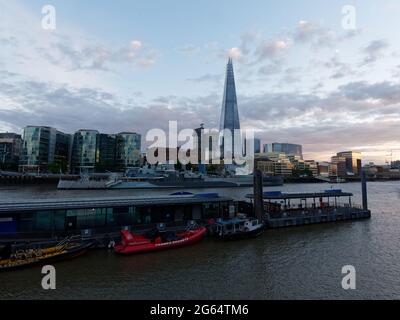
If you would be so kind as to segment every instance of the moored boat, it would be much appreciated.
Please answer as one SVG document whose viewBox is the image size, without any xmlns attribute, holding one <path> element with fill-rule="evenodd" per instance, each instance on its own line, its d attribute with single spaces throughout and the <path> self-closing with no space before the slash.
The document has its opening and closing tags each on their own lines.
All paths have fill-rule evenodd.
<svg viewBox="0 0 400 320">
<path fill-rule="evenodd" d="M 215 223 L 216 233 L 217 237 L 224 240 L 233 240 L 249 238 L 257 237 L 263 233 L 265 229 L 265 225 L 256 218 L 248 218 L 243 216 L 239 216 L 232 219 L 219 221 Z"/>
<path fill-rule="evenodd" d="M 15 252 L 13 252 L 10 244 L 4 245 L 0 251 L 0 271 L 9 271 L 19 269 L 61 261 L 62 260 L 71 259 L 82 255 L 96 243 L 94 241 L 88 242 L 71 242 L 67 240 L 60 243 L 52 247 L 40 249 L 40 248 L 19 250 Z"/>
<path fill-rule="evenodd" d="M 148 252 L 181 247 L 194 244 L 202 239 L 206 232 L 206 227 L 198 227 L 198 228 L 181 232 L 175 233 L 166 232 L 161 234 L 157 233 L 153 236 L 137 235 L 133 234 L 128 231 L 121 231 L 121 243 L 114 247 L 114 251 L 119 254 L 125 255 Z"/>
</svg>

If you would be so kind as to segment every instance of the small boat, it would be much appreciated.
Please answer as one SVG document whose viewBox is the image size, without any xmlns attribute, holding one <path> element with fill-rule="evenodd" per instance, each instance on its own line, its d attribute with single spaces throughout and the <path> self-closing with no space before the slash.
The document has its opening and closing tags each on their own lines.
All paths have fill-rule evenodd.
<svg viewBox="0 0 400 320">
<path fill-rule="evenodd" d="M 181 247 L 193 244 L 200 241 L 206 232 L 206 227 L 197 227 L 196 229 L 192 229 L 177 233 L 173 232 L 166 232 L 160 233 L 156 231 L 151 235 L 137 235 L 133 234 L 128 231 L 121 231 L 121 243 L 115 246 L 114 250 L 117 254 L 121 254 L 125 255 L 162 250 Z"/>
<path fill-rule="evenodd" d="M 255 218 L 248 218 L 243 216 L 239 216 L 232 219 L 228 220 L 219 221 L 215 223 L 216 233 L 217 237 L 224 240 L 232 240 L 250 238 L 256 237 L 262 234 L 265 229 L 265 225 Z"/>
<path fill-rule="evenodd" d="M 0 271 L 9 271 L 23 268 L 51 263 L 67 259 L 71 259 L 82 255 L 96 243 L 94 241 L 88 242 L 72 242 L 68 240 L 64 240 L 53 247 L 18 250 L 17 252 L 12 252 L 11 244 L 4 245 L 0 250 Z"/>
</svg>

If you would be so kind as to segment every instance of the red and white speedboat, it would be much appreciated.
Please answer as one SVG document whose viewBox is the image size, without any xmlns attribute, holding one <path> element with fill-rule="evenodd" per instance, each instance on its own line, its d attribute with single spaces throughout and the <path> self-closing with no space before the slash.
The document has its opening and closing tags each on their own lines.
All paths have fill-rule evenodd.
<svg viewBox="0 0 400 320">
<path fill-rule="evenodd" d="M 128 231 L 121 231 L 121 243 L 114 247 L 114 251 L 119 254 L 126 254 L 124 255 L 139 253 L 148 252 L 167 249 L 181 247 L 193 244 L 201 240 L 206 232 L 206 227 L 199 227 L 198 229 L 181 232 L 167 236 L 159 235 L 153 239 L 146 238 L 145 236 L 132 234 Z"/>
</svg>

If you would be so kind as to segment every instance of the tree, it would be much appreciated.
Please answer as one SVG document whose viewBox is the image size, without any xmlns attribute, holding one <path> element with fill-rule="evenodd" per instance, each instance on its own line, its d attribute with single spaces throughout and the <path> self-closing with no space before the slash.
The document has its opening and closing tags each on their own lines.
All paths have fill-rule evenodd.
<svg viewBox="0 0 400 320">
<path fill-rule="evenodd" d="M 59 163 L 55 162 L 51 162 L 53 163 L 48 164 L 47 168 L 49 172 L 55 174 L 60 173 L 60 171 L 61 167 Z"/>
<path fill-rule="evenodd" d="M 182 170 L 182 165 L 179 161 L 179 159 L 175 165 L 175 170 L 180 171 Z"/>
</svg>

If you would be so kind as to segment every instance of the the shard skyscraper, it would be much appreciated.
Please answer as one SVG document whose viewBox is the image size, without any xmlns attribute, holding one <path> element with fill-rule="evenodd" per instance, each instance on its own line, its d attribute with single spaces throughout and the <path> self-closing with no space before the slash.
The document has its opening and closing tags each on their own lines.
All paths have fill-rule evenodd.
<svg viewBox="0 0 400 320">
<path fill-rule="evenodd" d="M 230 153 L 235 154 L 235 147 L 234 131 L 240 129 L 240 125 L 238 109 L 235 83 L 233 65 L 232 60 L 233 59 L 229 58 L 226 71 L 225 85 L 224 90 L 222 107 L 220 121 L 220 139 L 221 155 L 224 156 L 224 151 Z M 230 130 L 232 139 L 227 138 L 222 132 L 227 129 Z"/>
</svg>

